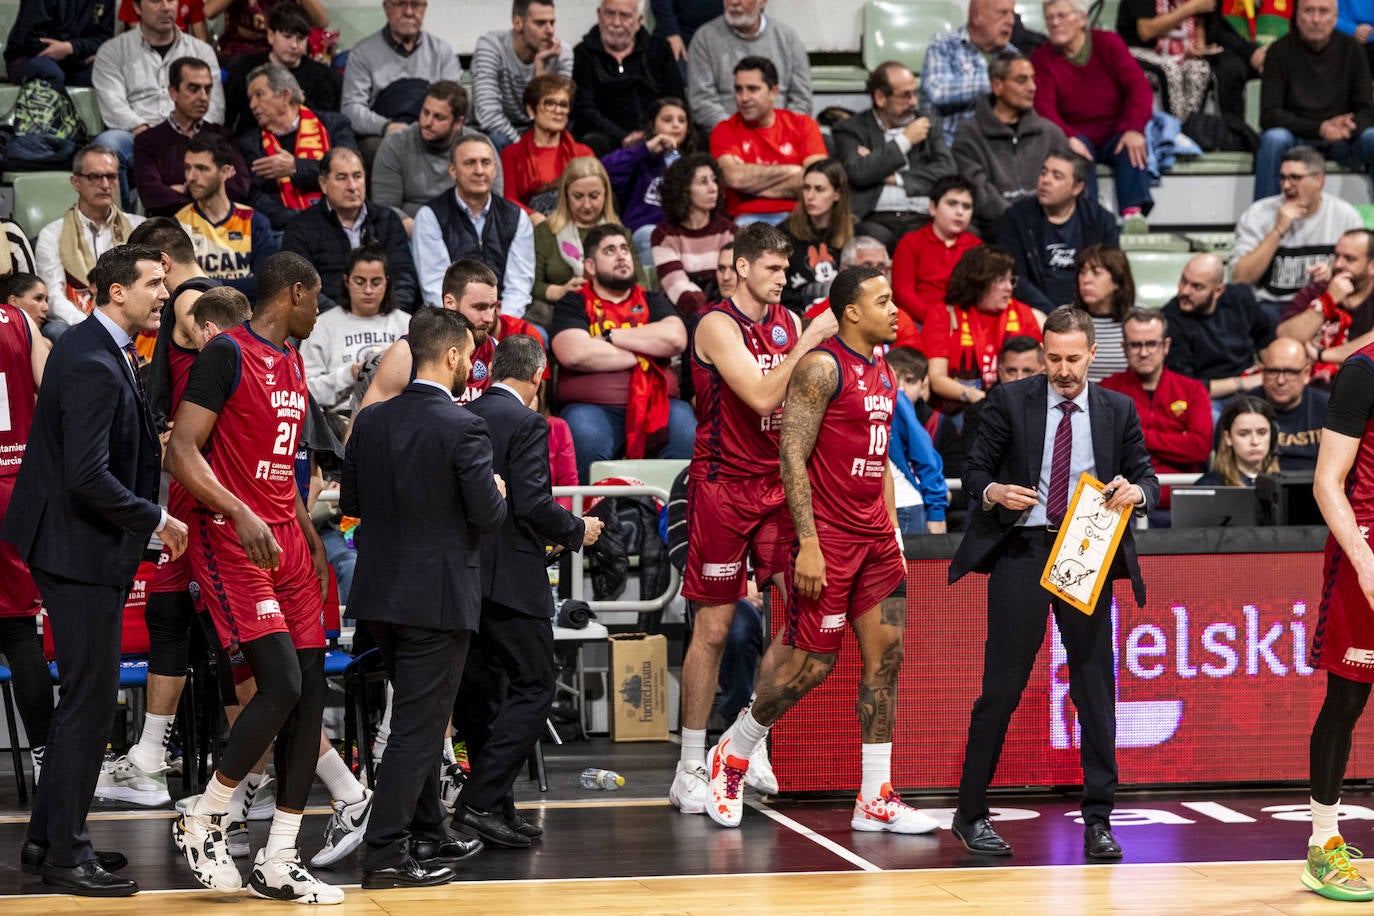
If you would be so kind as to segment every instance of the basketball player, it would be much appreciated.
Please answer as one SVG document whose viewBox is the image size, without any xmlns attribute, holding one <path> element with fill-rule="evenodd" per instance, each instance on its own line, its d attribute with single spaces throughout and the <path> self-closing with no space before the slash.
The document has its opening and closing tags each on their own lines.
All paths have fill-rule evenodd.
<svg viewBox="0 0 1374 916">
<path fill-rule="evenodd" d="M 705 735 L 724 650 L 737 602 L 746 592 L 746 560 L 751 560 L 760 588 L 772 577 L 781 588 L 793 536 L 779 474 L 778 439 L 783 398 L 795 367 L 805 353 L 835 332 L 833 316 L 822 316 L 801 333 L 798 318 L 780 303 L 792 246 L 784 234 L 763 222 L 741 229 L 732 249 L 740 281 L 732 296 L 702 316 L 694 334 L 692 369 L 696 396 L 697 429 L 688 491 L 689 539 L 683 596 L 696 604 L 692 638 L 683 665 L 681 754 L 669 798 L 684 814 L 706 812 L 709 776 L 705 763 Z M 767 795 L 778 791 L 763 743 L 759 743 L 749 784 Z"/>
<path fill-rule="evenodd" d="M 272 256 L 259 279 L 259 297 L 251 320 L 212 339 L 196 360 L 174 422 L 167 465 L 199 504 L 192 526 L 192 569 L 226 652 L 252 669 L 258 691 L 244 706 L 230 732 L 227 749 L 205 791 L 192 808 L 173 823 L 173 836 L 200 884 L 216 890 L 236 890 L 243 884 L 227 848 L 223 824 L 235 788 L 276 737 L 278 803 L 266 845 L 255 858 L 249 888 L 255 896 L 305 903 L 340 903 L 344 892 L 319 881 L 303 867 L 296 845 L 302 814 L 315 771 L 324 698 L 322 601 L 328 575 L 324 549 L 300 497 L 295 478 L 296 447 L 307 406 L 303 361 L 287 337 L 307 338 L 317 318 L 320 277 L 306 259 L 285 251 Z"/>
<path fill-rule="evenodd" d="M 1311 647 L 1312 665 L 1326 671 L 1326 696 L 1313 728 L 1310 747 L 1312 833 L 1302 883 L 1327 898 L 1349 901 L 1374 901 L 1374 890 L 1351 861 L 1361 855 L 1341 838 L 1337 820 L 1341 788 L 1354 730 L 1369 697 L 1374 677 L 1374 574 L 1374 552 L 1369 535 L 1374 527 L 1374 345 L 1368 345 L 1350 357 L 1335 376 L 1321 439 L 1313 486 L 1315 498 L 1330 532 L 1325 549 L 1323 596 Z"/>
<path fill-rule="evenodd" d="M 850 823 L 854 830 L 922 834 L 938 826 L 932 818 L 904 804 L 891 786 L 891 738 L 895 714 L 895 687 L 902 656 L 906 568 L 896 537 L 897 522 L 886 450 L 897 389 L 894 373 L 874 349 L 895 341 L 898 321 L 890 285 L 880 269 L 855 267 L 842 270 L 829 290 L 839 333 L 802 357 L 788 387 L 780 437 L 781 476 L 796 535 L 786 623 L 764 656 L 752 706 L 744 711 L 709 754 L 710 784 L 709 816 L 722 826 L 737 827 L 742 819 L 741 784 L 751 764 L 750 757 L 775 720 L 827 677 L 841 647 L 846 620 L 856 633 L 863 663 L 857 706 L 862 732 L 862 783 Z"/>
</svg>

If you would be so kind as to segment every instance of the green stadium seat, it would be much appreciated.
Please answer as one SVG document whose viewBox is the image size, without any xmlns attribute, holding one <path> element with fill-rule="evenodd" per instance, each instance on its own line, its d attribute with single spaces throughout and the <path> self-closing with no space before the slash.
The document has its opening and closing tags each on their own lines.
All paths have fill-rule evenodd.
<svg viewBox="0 0 1374 916">
<path fill-rule="evenodd" d="M 1096 17 L 1091 22 L 1091 27 L 1115 33 L 1119 9 L 1119 0 L 1098 0 L 1099 6 Z"/>
<path fill-rule="evenodd" d="M 640 459 L 638 460 L 614 460 L 593 462 L 590 468 L 590 484 L 609 478 L 633 478 L 670 492 L 675 479 L 690 462 L 682 459 Z"/>
<path fill-rule="evenodd" d="M 1175 233 L 1159 232 L 1152 232 L 1143 234 L 1131 234 L 1123 233 L 1120 237 L 1120 249 L 1129 252 L 1144 251 L 1181 252 L 1191 250 L 1188 240 L 1181 235 Z"/>
<path fill-rule="evenodd" d="M 920 0 L 916 2 L 901 2 L 897 0 L 868 0 L 863 11 L 862 55 L 864 66 L 870 72 L 879 64 L 887 60 L 898 60 L 916 73 L 920 71 L 925 51 L 934 35 L 955 30 L 966 22 L 965 5 L 951 0 Z"/>
<path fill-rule="evenodd" d="M 1127 256 L 1135 283 L 1137 305 L 1145 307 L 1160 307 L 1177 294 L 1178 281 L 1184 267 L 1193 254 L 1189 252 L 1128 251 Z"/>
<path fill-rule="evenodd" d="M 814 64 L 810 67 L 813 93 L 822 94 L 863 93 L 869 73 L 861 66 L 838 64 Z"/>
<path fill-rule="evenodd" d="M 1255 79 L 1247 81 L 1245 89 L 1245 110 L 1244 115 L 1246 124 L 1257 132 L 1261 132 L 1260 123 L 1261 80 Z"/>
<path fill-rule="evenodd" d="M 380 3 L 371 3 L 365 6 L 337 6 L 331 3 L 327 8 L 331 29 L 337 29 L 340 35 L 337 47 L 341 51 L 349 49 L 361 39 L 378 31 L 385 25 L 385 14 Z"/>
<path fill-rule="evenodd" d="M 1374 204 L 1358 204 L 1354 207 L 1360 215 L 1363 221 L 1365 229 L 1374 230 Z"/>
<path fill-rule="evenodd" d="M 0 50 L 2 50 L 8 39 L 9 34 L 17 18 L 19 10 L 19 2 L 1 2 L 0 7 Z M 0 71 L 0 80 L 8 79 L 5 74 Z"/>
<path fill-rule="evenodd" d="M 76 194 L 70 182 L 70 173 L 63 171 L 19 173 L 8 176 L 14 188 L 14 220 L 30 239 L 36 238 L 40 230 L 46 225 L 62 216 L 75 202 Z"/>
<path fill-rule="evenodd" d="M 1188 240 L 1194 252 L 1228 253 L 1234 245 L 1235 232 L 1228 230 L 1226 231 L 1204 232 L 1190 232 L 1184 233 L 1184 237 Z"/>
<path fill-rule="evenodd" d="M 10 124 L 19 93 L 20 88 L 14 85 L 0 85 L 0 124 Z"/>
<path fill-rule="evenodd" d="M 1043 10 L 1043 5 L 1035 0 L 1026 0 L 1017 6 L 1016 12 L 1020 15 L 1023 26 L 1028 29 L 1045 35 L 1046 31 Z"/>
<path fill-rule="evenodd" d="M 99 110 L 98 99 L 94 89 L 87 87 L 69 87 L 67 91 L 86 127 L 89 135 L 92 139 L 106 129 Z"/>
</svg>

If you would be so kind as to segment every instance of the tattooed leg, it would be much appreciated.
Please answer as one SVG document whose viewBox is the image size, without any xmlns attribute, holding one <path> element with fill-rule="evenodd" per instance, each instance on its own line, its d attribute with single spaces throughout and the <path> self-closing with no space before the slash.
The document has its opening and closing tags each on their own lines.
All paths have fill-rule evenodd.
<svg viewBox="0 0 1374 916">
<path fill-rule="evenodd" d="M 856 709 L 862 732 L 862 741 L 866 744 L 891 743 L 895 718 L 896 684 L 904 652 L 902 638 L 905 610 L 905 596 L 893 596 L 884 600 L 875 610 L 861 616 L 854 623 L 864 667 L 857 698 Z"/>
<path fill-rule="evenodd" d="M 751 706 L 751 715 L 760 724 L 770 726 L 812 689 L 824 681 L 835 663 L 836 654 L 810 652 L 785 645 L 780 639 L 774 641 L 765 655 L 756 685 L 756 697 Z"/>
</svg>

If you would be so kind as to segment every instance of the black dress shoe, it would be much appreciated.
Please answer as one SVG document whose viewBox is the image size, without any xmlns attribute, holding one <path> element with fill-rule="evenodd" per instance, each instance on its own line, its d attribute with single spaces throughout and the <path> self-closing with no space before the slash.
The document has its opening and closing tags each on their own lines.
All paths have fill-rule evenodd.
<svg viewBox="0 0 1374 916">
<path fill-rule="evenodd" d="M 994 829 L 990 817 L 984 816 L 967 823 L 957 815 L 952 819 L 951 830 L 954 835 L 968 851 L 977 854 L 1002 856 L 1011 855 L 1012 849 Z"/>
<path fill-rule="evenodd" d="M 441 842 L 431 841 L 420 841 L 411 843 L 410 848 L 411 857 L 424 867 L 433 868 L 450 865 L 468 858 L 481 851 L 484 847 L 481 839 L 473 839 L 449 837 Z"/>
<path fill-rule="evenodd" d="M 43 866 L 47 853 L 47 848 L 30 840 L 25 840 L 21 850 L 21 868 L 24 873 L 35 875 L 41 874 Z M 127 866 L 128 860 L 122 853 L 96 851 L 96 862 L 107 871 L 112 872 L 119 870 Z"/>
<path fill-rule="evenodd" d="M 361 884 L 363 889 L 383 889 L 403 887 L 407 888 L 436 886 L 448 883 L 454 879 L 454 873 L 447 867 L 428 867 L 416 861 L 413 857 L 409 856 L 398 866 L 364 872 Z"/>
<path fill-rule="evenodd" d="M 109 897 L 132 896 L 138 892 L 138 886 L 134 881 L 111 874 L 95 862 L 89 862 L 70 868 L 64 868 L 48 865 L 42 866 L 42 883 L 78 896 Z"/>
<path fill-rule="evenodd" d="M 531 840 L 507 825 L 502 816 L 494 812 L 482 812 L 465 805 L 461 805 L 455 821 L 459 827 L 477 835 L 487 845 L 505 848 L 527 848 L 531 846 Z"/>
<path fill-rule="evenodd" d="M 542 837 L 544 831 L 542 827 L 537 824 L 530 821 L 516 813 L 506 820 L 506 824 L 519 834 L 531 839 L 536 839 Z"/>
<path fill-rule="evenodd" d="M 1104 860 L 1120 860 L 1123 855 L 1122 848 L 1114 837 L 1108 824 L 1097 822 L 1086 825 L 1084 839 L 1084 848 L 1085 854 L 1089 859 Z"/>
</svg>

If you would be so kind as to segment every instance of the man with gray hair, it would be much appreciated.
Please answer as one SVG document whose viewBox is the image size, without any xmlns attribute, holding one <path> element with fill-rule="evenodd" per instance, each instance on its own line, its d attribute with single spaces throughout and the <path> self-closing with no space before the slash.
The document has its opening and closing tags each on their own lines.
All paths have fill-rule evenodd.
<svg viewBox="0 0 1374 916">
<path fill-rule="evenodd" d="M 734 88 L 734 66 L 745 57 L 764 57 L 773 62 L 779 74 L 777 107 L 808 116 L 812 115 L 812 89 L 808 54 L 798 34 L 790 27 L 765 15 L 767 0 L 725 0 L 723 15 L 706 23 L 695 34 L 688 50 L 687 100 L 695 123 L 708 132 L 735 111 Z"/>
<path fill-rule="evenodd" d="M 319 162 L 330 148 L 342 146 L 357 150 L 357 142 L 348 118 L 332 112 L 314 112 L 303 105 L 303 94 L 298 82 L 288 69 L 279 63 L 270 62 L 253 69 L 248 76 L 248 105 L 260 129 L 245 133 L 239 140 L 252 174 L 251 206 L 267 216 L 275 230 L 280 232 L 295 213 L 304 210 L 320 201 Z"/>
<path fill-rule="evenodd" d="M 1013 0 L 969 0 L 967 24 L 954 32 L 934 35 L 923 59 L 920 77 L 920 106 L 923 111 L 933 111 L 940 119 L 944 142 L 952 144 L 959 126 L 974 113 L 975 102 L 990 90 L 988 61 L 1003 52 L 1019 52 L 1011 42 L 1015 22 L 1015 6 Z"/>
</svg>

